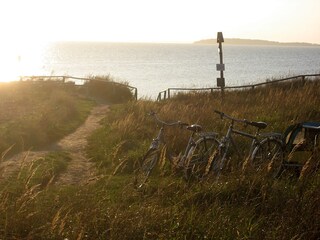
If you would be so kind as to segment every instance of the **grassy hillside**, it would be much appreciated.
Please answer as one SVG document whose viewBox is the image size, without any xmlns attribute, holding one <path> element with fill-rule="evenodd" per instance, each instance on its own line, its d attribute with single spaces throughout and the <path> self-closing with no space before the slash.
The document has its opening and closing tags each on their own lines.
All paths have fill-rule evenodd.
<svg viewBox="0 0 320 240">
<path fill-rule="evenodd" d="M 37 148 L 45 146 L 53 142 L 71 132 L 84 121 L 94 103 L 78 96 L 73 86 L 65 85 L 55 82 L 44 82 L 40 83 L 30 82 L 18 82 L 14 83 L 1 83 L 0 88 L 0 151 L 3 152 L 12 146 L 11 153 L 32 148 Z"/>
<path fill-rule="evenodd" d="M 91 81 L 82 86 L 77 86 L 72 83 L 64 83 L 57 81 L 32 81 L 5 83 L 0 83 L 0 153 L 10 149 L 9 153 L 13 153 L 24 150 L 35 149 L 46 146 L 73 131 L 85 120 L 96 100 L 111 103 L 119 103 L 128 101 L 133 99 L 132 92 L 124 85 L 116 85 L 112 83 L 112 78 L 108 77 L 96 77 Z"/>
<path fill-rule="evenodd" d="M 201 124 L 209 131 L 225 132 L 228 124 L 213 113 L 213 109 L 218 109 L 239 118 L 253 120 L 266 121 L 269 125 L 266 131 L 283 132 L 286 127 L 295 122 L 310 120 L 320 121 L 320 81 L 313 81 L 259 88 L 252 90 L 227 92 L 225 103 L 221 103 L 219 93 L 212 94 L 195 93 L 187 95 L 178 95 L 173 99 L 162 102 L 140 101 L 114 105 L 103 123 L 103 127 L 93 134 L 89 140 L 88 155 L 95 161 L 100 172 L 99 180 L 89 185 L 60 187 L 52 185 L 49 181 L 41 185 L 43 181 L 36 172 L 47 162 L 39 161 L 37 165 L 27 166 L 18 174 L 9 181 L 1 181 L 0 186 L 0 234 L 4 239 L 194 239 L 316 239 L 320 234 L 320 174 L 305 171 L 300 178 L 288 176 L 276 180 L 261 177 L 257 174 L 248 176 L 236 168 L 217 181 L 210 179 L 205 182 L 186 183 L 167 163 L 162 176 L 155 176 L 144 191 L 136 191 L 132 185 L 132 171 L 135 163 L 147 149 L 157 130 L 156 123 L 146 115 L 151 110 L 158 112 L 159 116 L 166 121 L 175 120 Z M 171 128 L 168 132 L 168 150 L 178 154 L 182 151 L 188 134 L 183 129 Z M 54 167 L 61 160 L 62 155 L 48 157 Z M 57 174 L 62 169 L 53 167 L 51 174 Z M 316 152 L 313 157 L 313 161 L 320 161 L 319 156 Z M 247 143 L 240 139 L 243 150 Z M 248 126 L 245 131 L 253 131 Z"/>
<path fill-rule="evenodd" d="M 263 131 L 268 132 L 278 132 L 283 133 L 289 125 L 302 121 L 320 121 L 320 107 L 317 105 L 320 100 L 320 94 L 319 81 L 314 82 L 298 82 L 267 87 L 263 87 L 252 90 L 234 91 L 226 92 L 224 103 L 221 103 L 220 92 L 212 94 L 194 93 L 187 95 L 182 94 L 176 96 L 168 101 L 158 102 L 141 101 L 119 106 L 113 107 L 113 113 L 107 116 L 104 130 L 97 132 L 93 138 L 89 149 L 89 153 L 99 164 L 106 165 L 110 164 L 114 161 L 112 157 L 112 150 L 117 153 L 116 159 L 119 161 L 124 159 L 127 162 L 125 166 L 130 171 L 135 159 L 148 148 L 150 142 L 155 135 L 157 130 L 157 124 L 146 114 L 151 110 L 156 111 L 161 118 L 167 121 L 175 121 L 179 120 L 190 123 L 196 123 L 202 125 L 205 131 L 214 131 L 222 134 L 226 132 L 228 125 L 228 121 L 221 121 L 220 117 L 212 111 L 215 109 L 223 111 L 228 114 L 241 119 L 246 119 L 254 121 L 265 121 L 269 126 Z M 170 151 L 181 152 L 186 144 L 188 132 L 175 128 L 167 128 L 168 147 Z M 255 129 L 249 126 L 244 130 L 252 133 Z M 246 126 L 237 125 L 240 130 Z M 245 139 L 240 139 L 242 145 Z"/>
</svg>

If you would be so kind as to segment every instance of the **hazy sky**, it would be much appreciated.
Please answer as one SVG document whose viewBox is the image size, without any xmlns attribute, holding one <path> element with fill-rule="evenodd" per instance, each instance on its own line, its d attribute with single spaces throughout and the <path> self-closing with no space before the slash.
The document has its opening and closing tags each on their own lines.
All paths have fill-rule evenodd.
<svg viewBox="0 0 320 240">
<path fill-rule="evenodd" d="M 1 41 L 18 42 L 68 40 L 73 40 L 137 42 L 191 42 L 202 39 L 215 38 L 218 31 L 222 31 L 225 38 L 245 38 L 271 40 L 285 42 L 308 42 L 320 44 L 320 0 L 176 0 L 3 0 L 0 4 L 0 13 Z"/>
</svg>

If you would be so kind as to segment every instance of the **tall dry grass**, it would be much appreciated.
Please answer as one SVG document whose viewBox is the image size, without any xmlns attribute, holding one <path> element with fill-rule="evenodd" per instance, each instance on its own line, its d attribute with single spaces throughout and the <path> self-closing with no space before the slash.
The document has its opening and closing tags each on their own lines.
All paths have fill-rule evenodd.
<svg viewBox="0 0 320 240">
<path fill-rule="evenodd" d="M 213 113 L 213 109 L 218 109 L 239 118 L 269 122 L 268 131 L 282 131 L 293 122 L 309 120 L 319 121 L 320 108 L 317 104 L 320 98 L 318 82 L 308 82 L 300 88 L 269 87 L 246 91 L 226 92 L 226 101 L 222 105 L 218 94 L 201 94 L 179 95 L 169 101 L 157 103 L 145 100 L 112 106 L 112 111 L 103 122 L 103 127 L 89 139 L 88 155 L 96 162 L 101 174 L 98 181 L 86 186 L 69 186 L 61 187 L 50 184 L 50 181 L 41 188 L 34 172 L 34 166 L 24 174 L 20 174 L 20 180 L 6 182 L 0 189 L 0 234 L 3 239 L 318 239 L 320 231 L 320 180 L 320 173 L 311 171 L 311 165 L 320 160 L 317 151 L 306 165 L 301 178 L 282 178 L 275 180 L 262 177 L 258 174 L 246 175 L 240 170 L 235 169 L 222 177 L 217 181 L 208 181 L 187 183 L 181 178 L 173 174 L 155 177 L 144 191 L 136 191 L 132 185 L 132 169 L 135 161 L 144 153 L 157 130 L 155 122 L 146 115 L 147 111 L 154 110 L 165 120 L 181 120 L 186 122 L 202 124 L 206 130 L 224 132 L 228 124 Z M 178 128 L 171 128 L 167 130 L 168 138 L 168 151 L 179 153 L 185 144 L 186 132 Z M 248 126 L 247 131 L 252 131 Z M 120 167 L 115 173 L 115 168 Z"/>
<path fill-rule="evenodd" d="M 188 185 L 175 176 L 170 174 L 165 177 L 154 177 L 144 194 L 140 196 L 128 189 L 120 195 L 132 200 L 132 204 L 127 203 L 130 207 L 123 206 L 126 210 L 120 211 L 121 217 L 117 217 L 118 225 L 116 239 L 128 236 L 150 239 L 160 238 L 195 239 L 244 239 L 315 239 L 319 232 L 318 221 L 309 221 L 314 218 L 318 220 L 319 208 L 316 204 L 319 200 L 319 177 L 318 173 L 306 178 L 306 182 L 288 176 L 278 180 L 268 179 L 259 175 L 247 176 L 240 170 L 232 167 L 232 172 L 228 172 L 217 182 L 209 182 L 198 184 Z M 92 136 L 89 153 L 98 163 L 105 174 L 113 174 L 111 170 L 120 165 L 125 180 L 134 168 L 134 163 L 148 148 L 150 142 L 157 132 L 157 124 L 145 114 L 151 110 L 156 111 L 163 120 L 170 121 L 180 120 L 185 122 L 202 124 L 206 131 L 215 131 L 224 134 L 228 126 L 228 121 L 222 121 L 212 110 L 218 109 L 238 118 L 267 122 L 269 125 L 266 131 L 283 133 L 289 125 L 302 121 L 320 121 L 320 109 L 318 105 L 320 94 L 319 81 L 309 81 L 305 82 L 295 82 L 273 86 L 240 91 L 225 92 L 225 102 L 221 102 L 220 93 L 208 94 L 199 93 L 179 94 L 169 100 L 157 103 L 145 101 L 118 106 L 113 108 L 113 114 L 107 117 L 104 127 L 103 133 L 99 132 Z M 188 133 L 178 128 L 167 128 L 168 150 L 177 154 L 181 152 L 186 144 Z M 248 147 L 247 142 L 239 138 L 240 147 L 245 151 Z M 237 127 L 246 131 L 255 131 L 248 126 L 237 125 Z M 311 165 L 310 161 L 305 158 L 306 166 Z M 313 161 L 319 161 L 318 157 L 314 156 Z M 309 212 L 308 216 L 302 214 Z M 117 173 L 122 172 L 117 169 Z"/>
<path fill-rule="evenodd" d="M 9 153 L 14 153 L 23 150 L 27 150 L 30 148 L 37 148 L 45 146 L 61 138 L 65 135 L 75 130 L 85 119 L 94 103 L 79 96 L 75 87 L 71 87 L 67 85 L 57 82 L 48 82 L 43 81 L 39 82 L 22 82 L 2 83 L 0 86 L 0 151 L 3 152 L 11 146 L 14 146 Z"/>
<path fill-rule="evenodd" d="M 98 161 L 103 165 L 107 165 L 113 161 L 110 158 L 110 152 L 119 147 L 121 142 L 121 149 L 122 157 L 117 154 L 119 161 L 124 160 L 128 162 L 128 168 L 132 167 L 132 162 L 147 149 L 150 142 L 157 132 L 157 124 L 146 114 L 151 110 L 156 111 L 160 117 L 166 121 L 173 121 L 180 120 L 191 124 L 196 123 L 202 125 L 205 131 L 214 131 L 224 135 L 228 126 L 228 121 L 222 121 L 218 115 L 213 112 L 214 108 L 241 119 L 246 119 L 254 121 L 264 121 L 268 123 L 267 132 L 278 132 L 283 133 L 289 125 L 302 121 L 319 121 L 320 117 L 320 109 L 318 105 L 320 93 L 319 82 L 315 81 L 302 83 L 296 82 L 289 84 L 277 84 L 280 86 L 263 87 L 251 90 L 235 91 L 230 91 L 225 93 L 225 100 L 222 104 L 219 91 L 213 94 L 194 93 L 177 95 L 168 101 L 160 102 L 141 101 L 129 103 L 123 106 L 115 106 L 112 113 L 107 118 L 104 127 L 104 131 L 97 132 L 92 138 L 92 143 L 89 148 L 89 153 Z M 166 131 L 169 150 L 177 154 L 183 150 L 187 140 L 188 132 L 177 128 L 167 128 Z M 243 129 L 252 133 L 255 129 L 249 126 L 236 125 L 238 129 Z M 246 149 L 246 140 L 240 137 L 239 142 Z"/>
</svg>

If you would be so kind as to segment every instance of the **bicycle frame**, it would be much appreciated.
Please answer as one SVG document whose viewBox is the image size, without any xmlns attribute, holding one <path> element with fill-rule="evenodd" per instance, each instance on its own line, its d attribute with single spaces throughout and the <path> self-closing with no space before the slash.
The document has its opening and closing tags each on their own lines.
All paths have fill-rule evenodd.
<svg viewBox="0 0 320 240">
<path fill-rule="evenodd" d="M 243 136 L 252 139 L 252 140 L 249 152 L 249 156 L 250 156 L 254 148 L 258 143 L 259 142 L 258 138 L 259 132 L 259 128 L 257 131 L 254 135 L 241 131 L 234 129 L 234 121 L 232 121 L 228 129 L 226 134 L 222 139 L 220 142 L 219 151 L 224 151 L 222 153 L 220 170 L 224 167 L 224 165 L 227 155 L 229 151 L 230 145 L 231 144 L 238 154 L 239 155 L 241 155 L 240 151 L 234 139 L 233 138 L 233 134 L 235 134 Z"/>
<path fill-rule="evenodd" d="M 235 134 L 243 136 L 247 138 L 251 138 L 252 140 L 250 149 L 249 154 L 249 156 L 252 152 L 254 148 L 257 144 L 259 142 L 258 138 L 259 134 L 259 128 L 258 131 L 254 134 L 252 134 L 237 130 L 233 128 L 233 122 L 232 125 L 230 125 L 225 138 L 229 139 L 229 140 L 240 156 L 240 152 L 234 140 L 233 139 L 232 135 Z"/>
<path fill-rule="evenodd" d="M 218 111 L 214 111 L 221 116 L 220 117 L 222 118 L 226 118 L 231 121 L 231 122 L 228 128 L 226 135 L 220 140 L 219 149 L 218 149 L 220 157 L 220 161 L 219 166 L 219 170 L 222 170 L 225 164 L 225 162 L 227 158 L 227 154 L 229 153 L 230 145 L 231 144 L 234 149 L 235 149 L 239 156 L 242 155 L 239 150 L 236 143 L 233 138 L 233 134 L 241 135 L 241 136 L 252 139 L 248 157 L 250 157 L 252 154 L 255 148 L 260 142 L 259 137 L 271 138 L 272 137 L 280 137 L 279 134 L 275 133 L 260 134 L 260 130 L 266 128 L 267 124 L 263 122 L 252 122 L 245 119 L 237 119 L 230 116 L 224 113 Z M 246 132 L 234 129 L 234 125 L 236 121 L 237 122 L 247 125 L 256 126 L 257 130 L 254 135 Z"/>
<path fill-rule="evenodd" d="M 135 172 L 134 186 L 138 189 L 142 187 L 146 182 L 155 166 L 160 159 L 162 148 L 161 150 L 162 145 L 166 146 L 165 137 L 165 126 L 175 126 L 186 127 L 187 130 L 191 131 L 184 153 L 179 155 L 178 161 L 173 162 L 179 170 L 184 170 L 184 175 L 186 179 L 190 179 L 192 175 L 199 179 L 205 174 L 203 166 L 208 164 L 208 158 L 212 155 L 210 151 L 217 148 L 219 143 L 216 139 L 217 134 L 212 132 L 203 132 L 201 126 L 196 124 L 191 125 L 179 121 L 170 123 L 165 122 L 157 117 L 156 113 L 152 112 L 148 114 L 153 117 L 161 126 L 156 137 L 152 141 L 148 150 L 141 161 L 139 167 Z M 173 159 L 169 157 L 171 164 Z M 194 138 L 196 134 L 199 137 Z"/>
<path fill-rule="evenodd" d="M 165 145 L 166 144 L 165 137 L 165 126 L 178 126 L 182 127 L 185 126 L 189 126 L 189 124 L 178 121 L 177 122 L 169 123 L 163 121 L 157 117 L 156 113 L 152 112 L 149 115 L 153 116 L 157 122 L 161 123 L 161 126 L 157 135 L 152 141 L 150 145 L 149 150 L 155 150 L 159 149 L 161 145 Z M 189 137 L 188 142 L 184 151 L 184 153 L 180 159 L 178 164 L 181 166 L 184 166 L 186 159 L 186 158 L 191 147 L 195 145 L 194 134 L 195 136 L 196 132 L 192 131 Z"/>
</svg>

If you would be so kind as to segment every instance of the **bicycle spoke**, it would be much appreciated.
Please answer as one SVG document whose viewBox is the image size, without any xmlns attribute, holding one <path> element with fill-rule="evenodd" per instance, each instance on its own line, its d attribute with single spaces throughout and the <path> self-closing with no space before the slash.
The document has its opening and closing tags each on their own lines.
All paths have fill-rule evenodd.
<svg viewBox="0 0 320 240">
<path fill-rule="evenodd" d="M 278 140 L 272 139 L 266 139 L 261 142 L 261 143 L 253 152 L 251 163 L 253 167 L 256 171 L 265 171 L 270 175 L 274 177 L 276 177 L 279 173 L 281 169 L 283 161 L 283 152 L 282 145 Z"/>
<path fill-rule="evenodd" d="M 211 138 L 202 138 L 198 140 L 195 146 L 190 151 L 188 155 L 188 161 L 186 165 L 186 175 L 187 179 L 191 179 L 189 178 L 194 177 L 197 179 L 201 179 L 207 175 L 211 169 L 212 164 L 218 148 L 218 144 L 217 140 L 213 137 Z"/>
<path fill-rule="evenodd" d="M 147 153 L 143 159 L 140 166 L 139 167 L 136 171 L 135 174 L 134 184 L 136 188 L 141 188 L 146 182 L 153 169 L 158 161 L 159 157 L 159 151 L 155 150 L 152 150 Z"/>
</svg>

